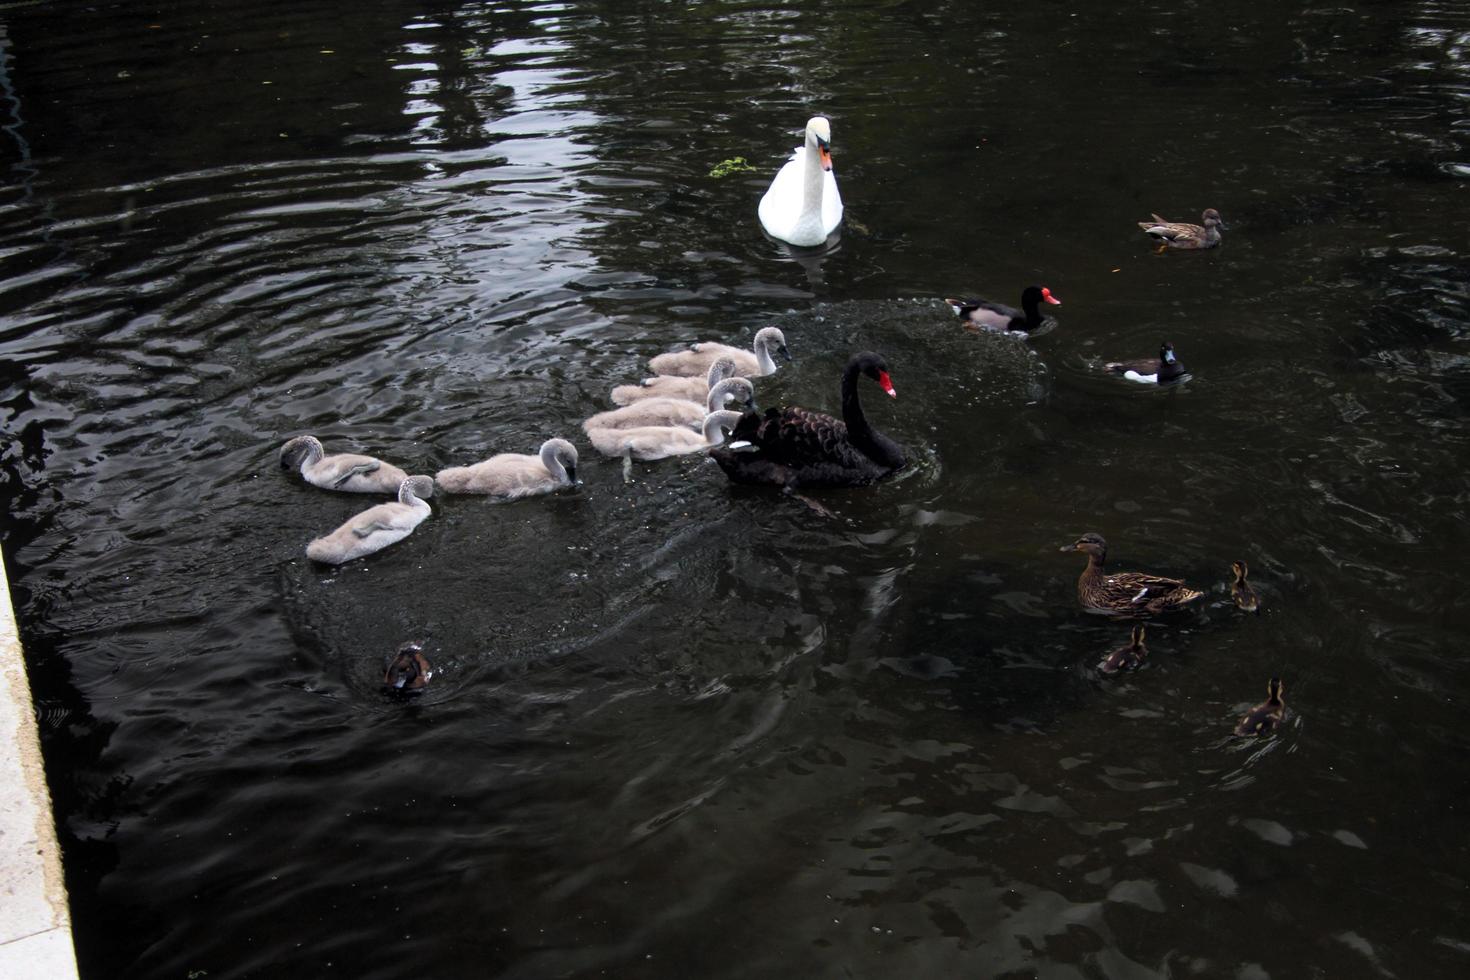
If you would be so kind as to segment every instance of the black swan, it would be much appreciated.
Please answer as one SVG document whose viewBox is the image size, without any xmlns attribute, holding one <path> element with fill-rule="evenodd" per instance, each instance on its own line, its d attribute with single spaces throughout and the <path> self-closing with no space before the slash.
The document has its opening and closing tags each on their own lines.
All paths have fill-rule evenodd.
<svg viewBox="0 0 1470 980">
<path fill-rule="evenodd" d="M 738 483 L 778 486 L 790 491 L 800 488 L 859 486 L 869 484 L 905 467 L 907 461 L 903 448 L 868 423 L 860 404 L 856 386 L 859 373 L 874 379 L 889 396 L 896 397 L 883 357 L 873 352 L 861 352 L 850 358 L 841 378 L 842 419 L 799 407 L 770 408 L 763 415 L 744 413 L 731 435 L 730 444 L 710 453 L 731 480 Z"/>
</svg>

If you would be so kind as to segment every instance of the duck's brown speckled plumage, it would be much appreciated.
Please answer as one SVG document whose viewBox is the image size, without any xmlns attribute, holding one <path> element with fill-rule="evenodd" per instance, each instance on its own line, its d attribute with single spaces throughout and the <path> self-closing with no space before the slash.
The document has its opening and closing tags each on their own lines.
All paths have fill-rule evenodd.
<svg viewBox="0 0 1470 980">
<path fill-rule="evenodd" d="M 1090 561 L 1078 581 L 1079 601 L 1085 609 L 1114 615 L 1133 616 L 1155 615 L 1174 610 L 1201 597 L 1204 593 L 1189 588 L 1180 580 L 1138 572 L 1103 573 L 1107 545 L 1101 535 L 1090 531 L 1070 546 L 1062 547 L 1062 551 L 1081 551 L 1088 554 Z"/>
<path fill-rule="evenodd" d="M 1151 222 L 1138 222 L 1139 227 L 1160 243 L 1160 247 L 1189 250 L 1214 248 L 1223 240 L 1219 230 L 1225 227 L 1219 213 L 1213 207 L 1204 211 L 1202 215 L 1203 226 L 1184 222 L 1171 222 L 1155 213 Z"/>
<path fill-rule="evenodd" d="M 1269 734 L 1280 724 L 1284 717 L 1285 707 L 1282 695 L 1284 691 L 1281 679 L 1272 677 L 1268 684 L 1268 696 L 1267 700 L 1251 708 L 1234 729 L 1234 734 L 1238 736 L 1251 736 Z"/>
</svg>

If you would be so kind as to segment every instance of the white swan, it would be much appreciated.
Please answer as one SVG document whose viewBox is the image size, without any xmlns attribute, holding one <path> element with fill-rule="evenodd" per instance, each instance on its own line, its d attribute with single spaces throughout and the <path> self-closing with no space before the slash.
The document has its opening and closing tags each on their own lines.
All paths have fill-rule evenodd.
<svg viewBox="0 0 1470 980">
<path fill-rule="evenodd" d="M 598 451 L 610 457 L 623 456 L 623 475 L 626 483 L 631 479 L 631 460 L 650 461 L 699 451 L 720 445 L 724 440 L 724 430 L 733 430 L 742 413 L 726 410 L 710 412 L 705 418 L 701 433 L 679 426 L 649 426 L 627 429 L 594 429 L 588 433 L 589 439 Z"/>
<path fill-rule="evenodd" d="M 565 439 L 553 438 L 543 442 L 538 456 L 510 453 L 498 454 L 480 462 L 467 466 L 446 468 L 436 473 L 435 480 L 442 489 L 450 493 L 483 494 L 505 500 L 550 493 L 561 488 L 575 485 L 578 455 L 575 447 Z"/>
<path fill-rule="evenodd" d="M 842 221 L 843 207 L 832 167 L 830 152 L 830 123 L 824 116 L 813 116 L 806 125 L 804 146 L 796 148 L 788 162 L 779 170 L 759 204 L 758 214 L 762 227 L 771 236 L 797 246 L 821 246 Z"/>
<path fill-rule="evenodd" d="M 398 501 L 376 505 L 354 516 L 334 531 L 309 543 L 306 549 L 306 556 L 315 561 L 336 565 L 376 552 L 407 537 L 431 512 L 426 499 L 433 494 L 433 481 L 426 475 L 407 477 L 399 486 Z"/>
<path fill-rule="evenodd" d="M 722 409 L 729 400 L 737 400 L 744 411 L 755 411 L 753 386 L 745 378 L 729 378 L 719 382 L 708 392 L 706 405 L 680 399 L 666 398 L 645 399 L 624 407 L 596 414 L 582 423 L 583 431 L 589 433 L 594 429 L 625 429 L 647 426 L 681 426 L 697 430 L 708 414 Z"/>
<path fill-rule="evenodd" d="M 737 376 L 746 377 L 766 376 L 775 373 L 777 366 L 772 354 L 773 350 L 790 362 L 791 356 L 781 329 L 774 327 L 765 327 L 757 332 L 750 351 L 715 342 L 699 342 L 684 350 L 667 352 L 653 357 L 648 364 L 655 374 L 688 377 L 703 376 L 719 358 L 728 357 L 734 362 Z"/>
<path fill-rule="evenodd" d="M 283 469 L 298 469 L 305 480 L 315 486 L 331 490 L 368 493 L 396 493 L 408 474 L 395 466 L 369 456 L 354 454 L 336 454 L 326 457 L 321 442 L 311 435 L 296 437 L 286 442 L 280 452 L 280 462 Z"/>
<path fill-rule="evenodd" d="M 615 405 L 626 406 L 647 398 L 679 398 L 700 405 L 704 404 L 710 388 L 719 382 L 735 375 L 736 369 L 734 361 L 726 356 L 716 359 L 710 366 L 706 377 L 688 377 L 660 375 L 644 379 L 640 385 L 621 385 L 612 389 L 610 398 Z"/>
</svg>

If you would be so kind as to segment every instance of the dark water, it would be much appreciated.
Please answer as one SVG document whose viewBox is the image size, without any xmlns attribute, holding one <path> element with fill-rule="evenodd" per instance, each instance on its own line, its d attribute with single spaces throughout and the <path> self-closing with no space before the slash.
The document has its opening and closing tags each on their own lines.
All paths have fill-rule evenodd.
<svg viewBox="0 0 1470 980">
<path fill-rule="evenodd" d="M 1449 977 L 1470 971 L 1465 516 L 1470 497 L 1470 10 L 1464 3 L 815 3 L 16 4 L 0 9 L 0 234 L 4 543 L 41 718 L 84 976 L 93 977 Z M 742 340 L 772 321 L 784 327 L 798 361 L 757 388 L 761 403 L 836 408 L 836 372 L 855 348 L 887 355 L 900 398 L 867 400 L 878 423 L 915 450 L 916 469 L 879 488 L 823 495 L 834 520 L 770 494 L 735 488 L 699 456 L 640 466 L 630 486 L 575 431 L 653 353 L 692 339 Z M 333 572 L 306 563 L 303 545 L 367 503 L 314 490 L 276 469 L 278 445 L 304 431 L 422 472 L 576 433 L 586 484 L 579 492 L 505 506 L 450 498 L 401 546 Z M 1152 629 L 1147 669 L 1104 681 L 1091 668 L 1127 631 L 1076 609 L 1077 556 L 1056 553 L 1086 529 L 1108 536 L 1118 565 L 1183 576 L 1211 592 L 1197 611 Z M 849 225 L 828 253 L 794 257 L 759 233 L 754 204 L 810 113 L 828 112 Z M 1009 301 L 1036 280 L 1063 298 L 1058 327 L 1028 344 L 965 334 L 934 297 L 972 291 Z M 1231 226 L 1218 252 L 1155 256 L 1133 223 L 1153 211 L 1188 220 L 1213 205 Z M 1100 359 L 1144 355 L 1173 340 L 1195 380 L 1154 392 L 1097 376 Z M 414 704 L 389 701 L 376 688 L 384 655 L 421 637 L 439 674 Z M 1293 711 L 1279 737 L 1243 743 L 1228 733 L 1277 673 Z M 1248 619 L 1229 606 L 1225 581 L 1234 558 L 1249 560 L 1267 612 Z M 711 166 L 739 154 L 757 171 L 713 180 Z"/>
</svg>

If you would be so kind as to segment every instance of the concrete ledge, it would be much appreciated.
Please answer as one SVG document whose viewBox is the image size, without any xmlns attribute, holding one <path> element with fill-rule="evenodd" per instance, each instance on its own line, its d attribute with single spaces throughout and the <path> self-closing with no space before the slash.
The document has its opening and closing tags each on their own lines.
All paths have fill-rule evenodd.
<svg viewBox="0 0 1470 980">
<path fill-rule="evenodd" d="M 75 980 L 77 973 L 67 898 L 53 816 L 35 722 L 35 711 L 10 600 L 8 581 L 0 561 L 0 689 L 0 746 L 9 746 L 12 751 L 0 752 L 0 908 L 0 976 L 10 980 Z"/>
</svg>

